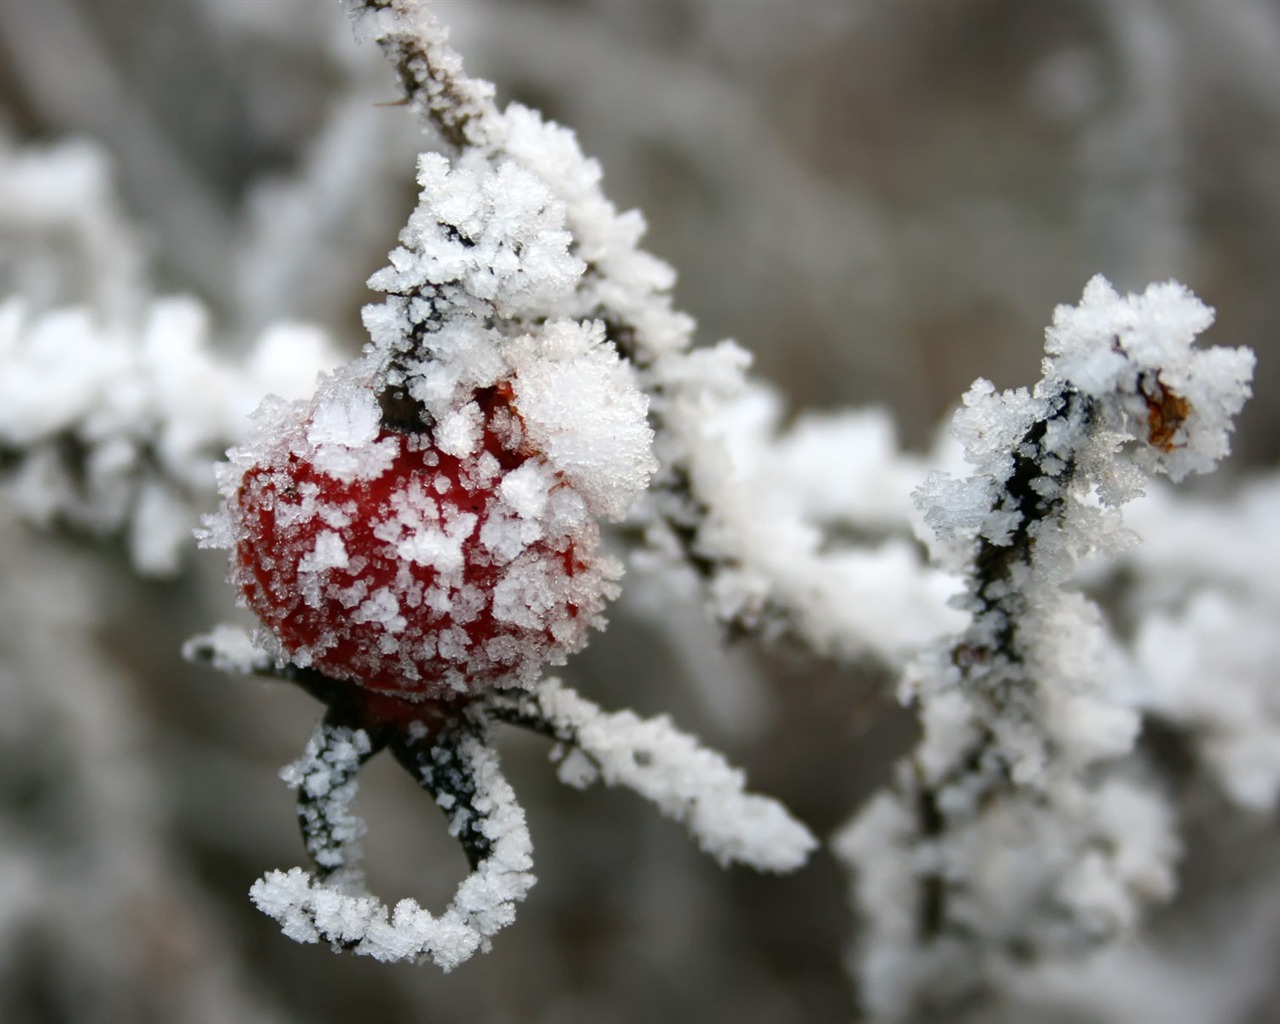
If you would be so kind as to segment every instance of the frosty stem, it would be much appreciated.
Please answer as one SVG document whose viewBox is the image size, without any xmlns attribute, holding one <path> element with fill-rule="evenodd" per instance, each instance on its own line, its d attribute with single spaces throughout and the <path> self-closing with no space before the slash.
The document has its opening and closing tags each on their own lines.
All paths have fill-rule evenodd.
<svg viewBox="0 0 1280 1024">
<path fill-rule="evenodd" d="M 1017 518 L 1004 544 L 980 535 L 972 560 L 969 603 L 974 616 L 970 629 L 950 647 L 949 658 L 960 674 L 960 687 L 984 708 L 975 718 L 980 722 L 1007 716 L 1020 718 L 1028 712 L 1016 710 L 1032 700 L 1039 683 L 1027 674 L 1028 643 L 1035 644 L 1035 636 L 1022 636 L 1027 610 L 1025 583 L 1028 568 L 1036 563 L 1037 526 L 1067 515 L 1070 484 L 1077 468 L 1074 454 L 1067 451 L 1047 465 L 1042 445 L 1053 424 L 1088 423 L 1092 401 L 1069 386 L 1049 402 L 1049 414 L 1035 421 L 1012 451 L 1013 465 L 998 504 Z M 955 821 L 949 821 L 941 793 L 965 781 L 981 780 L 966 802 L 970 806 L 980 806 L 1013 786 L 1009 762 L 995 730 L 978 724 L 970 745 L 943 777 L 930 780 L 926 769 L 918 761 L 914 768 L 919 834 L 925 842 L 939 842 Z M 939 869 L 922 873 L 917 930 L 919 942 L 930 943 L 956 927 L 948 903 L 953 887 L 965 885 Z"/>
<path fill-rule="evenodd" d="M 1146 474 L 1164 472 L 1174 479 L 1210 469 L 1227 451 L 1231 420 L 1247 396 L 1253 356 L 1245 350 L 1192 347 L 1195 336 L 1211 322 L 1212 313 L 1178 284 L 1152 286 L 1142 295 L 1121 296 L 1096 277 L 1078 307 L 1059 307 L 1049 332 L 1043 379 L 1034 390 L 997 392 L 986 380 L 974 384 L 952 428 L 974 470 L 966 480 L 935 474 L 916 496 L 938 538 L 935 554 L 966 581 L 960 607 L 971 615 L 967 630 L 916 659 L 903 677 L 900 695 L 920 713 L 924 737 L 910 758 L 899 765 L 894 788 L 873 798 L 836 841 L 840 854 L 858 867 L 857 899 L 868 921 L 859 968 L 867 1007 L 878 1019 L 913 1019 L 932 1012 L 953 1018 L 1043 959 L 1088 949 L 1135 926 L 1147 904 L 1172 895 L 1178 842 L 1166 798 L 1129 759 L 1142 722 L 1118 685 L 1130 657 L 1106 628 L 1099 609 L 1067 585 L 1080 558 L 1121 545 L 1118 507 L 1138 494 Z"/>
<path fill-rule="evenodd" d="M 961 641 L 952 648 L 952 658 L 968 681 L 977 681 L 986 675 L 993 660 L 1020 665 L 1025 660 L 1017 628 L 1026 610 L 1026 596 L 1019 579 L 1024 568 L 1035 561 L 1036 527 L 1041 521 L 1052 520 L 1066 513 L 1068 489 L 1077 467 L 1073 453 L 1066 453 L 1047 467 L 1042 446 L 1051 425 L 1090 420 L 1091 399 L 1068 387 L 1052 401 L 1049 415 L 1036 421 L 1012 451 L 1013 467 L 1000 502 L 1005 511 L 1011 511 L 1017 518 L 1006 543 L 998 544 L 982 535 L 972 564 L 971 589 L 976 604 L 974 633 L 991 639 L 974 645 Z M 1051 489 L 1044 486 L 1046 480 L 1053 485 Z M 1046 489 L 1054 496 L 1046 497 Z"/>
<path fill-rule="evenodd" d="M 632 790 L 655 805 L 666 816 L 682 823 L 703 850 L 724 865 L 740 863 L 762 871 L 785 872 L 799 868 L 816 846 L 816 839 L 776 801 L 745 791 L 745 776 L 718 754 L 701 746 L 695 738 L 676 729 L 665 716 L 643 720 L 630 711 L 608 712 L 552 679 L 543 680 L 531 691 L 508 690 L 489 693 L 483 706 L 486 716 L 528 728 L 556 741 L 561 780 L 580 789 L 595 781 Z"/>
</svg>

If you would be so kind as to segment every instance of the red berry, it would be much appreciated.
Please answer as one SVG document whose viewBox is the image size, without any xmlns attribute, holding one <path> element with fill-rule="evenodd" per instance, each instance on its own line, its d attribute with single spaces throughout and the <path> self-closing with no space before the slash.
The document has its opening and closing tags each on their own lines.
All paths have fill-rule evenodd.
<svg viewBox="0 0 1280 1024">
<path fill-rule="evenodd" d="M 547 663 L 557 664 L 585 643 L 589 626 L 598 624 L 606 597 L 612 596 L 618 566 L 599 554 L 599 530 L 580 495 L 527 444 L 507 387 L 485 389 L 463 412 L 471 432 L 462 443 L 381 428 L 367 449 L 376 455 L 358 472 L 336 466 L 309 443 L 311 418 L 273 445 L 248 468 L 227 507 L 235 536 L 232 576 L 250 606 L 294 663 L 376 690 L 422 698 L 441 698 L 494 686 L 529 684 Z"/>
</svg>

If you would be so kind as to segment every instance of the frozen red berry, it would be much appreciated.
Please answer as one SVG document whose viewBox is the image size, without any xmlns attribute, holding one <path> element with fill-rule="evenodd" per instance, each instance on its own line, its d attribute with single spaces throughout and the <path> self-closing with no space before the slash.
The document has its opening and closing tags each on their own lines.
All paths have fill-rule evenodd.
<svg viewBox="0 0 1280 1024">
<path fill-rule="evenodd" d="M 585 643 L 589 628 L 597 623 L 621 569 L 599 552 L 599 529 L 581 494 L 530 445 L 508 387 L 488 388 L 430 428 L 405 432 L 386 428 L 371 391 L 327 397 L 255 455 L 228 501 L 233 582 L 292 663 L 379 691 L 422 698 L 442 698 L 494 686 L 529 684 L 546 664 L 557 664 Z"/>
</svg>

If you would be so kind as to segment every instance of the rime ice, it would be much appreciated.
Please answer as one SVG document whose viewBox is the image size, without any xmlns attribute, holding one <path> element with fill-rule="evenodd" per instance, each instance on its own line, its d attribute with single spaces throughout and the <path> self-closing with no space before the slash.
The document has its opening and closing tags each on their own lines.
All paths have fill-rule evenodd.
<svg viewBox="0 0 1280 1024">
<path fill-rule="evenodd" d="M 280 922 L 285 935 L 300 943 L 324 941 L 385 962 L 430 960 L 447 972 L 487 946 L 492 935 L 515 920 L 515 904 L 523 900 L 536 880 L 532 874 L 532 845 L 522 810 L 501 771 L 494 751 L 474 737 L 465 736 L 451 753 L 437 748 L 433 761 L 458 761 L 476 787 L 469 802 L 452 807 L 455 828 L 465 827 L 476 812 L 490 855 L 462 882 L 445 912 L 435 916 L 411 899 L 400 900 L 392 909 L 362 890 L 363 879 L 355 861 L 353 845 L 363 831 L 363 823 L 349 814 L 348 806 L 355 792 L 354 772 L 360 758 L 369 752 L 369 737 L 360 730 L 330 729 L 327 734 L 321 727 L 300 761 L 285 770 L 286 780 L 315 799 L 316 817 L 328 840 L 315 852 L 318 865 L 332 870 L 328 881 L 319 881 L 298 868 L 270 872 L 251 887 L 251 897 L 260 910 Z"/>
</svg>

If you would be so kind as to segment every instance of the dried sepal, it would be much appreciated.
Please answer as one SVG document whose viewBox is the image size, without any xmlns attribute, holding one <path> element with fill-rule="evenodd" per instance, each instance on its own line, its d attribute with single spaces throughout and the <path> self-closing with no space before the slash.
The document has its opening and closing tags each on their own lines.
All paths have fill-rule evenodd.
<svg viewBox="0 0 1280 1024">
<path fill-rule="evenodd" d="M 554 679 L 544 679 L 531 691 L 494 691 L 485 699 L 485 714 L 554 738 L 561 781 L 582 788 L 596 781 L 633 790 L 669 817 L 683 824 L 702 849 L 723 865 L 740 863 L 764 872 L 791 872 L 803 865 L 817 845 L 815 837 L 776 800 L 745 792 L 745 773 L 730 766 L 723 756 L 700 745 L 695 738 L 675 728 L 666 716 L 644 719 L 629 711 L 607 712 Z"/>
</svg>

